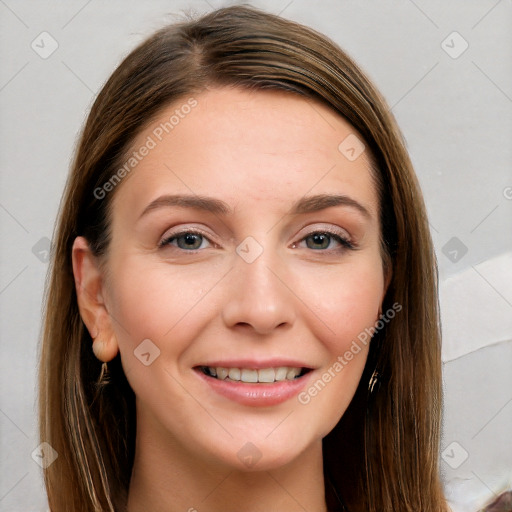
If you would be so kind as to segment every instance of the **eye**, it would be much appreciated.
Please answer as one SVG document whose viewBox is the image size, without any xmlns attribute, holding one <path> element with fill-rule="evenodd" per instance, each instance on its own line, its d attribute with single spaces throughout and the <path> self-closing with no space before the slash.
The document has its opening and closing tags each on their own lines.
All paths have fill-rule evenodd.
<svg viewBox="0 0 512 512">
<path fill-rule="evenodd" d="M 197 231 L 189 230 L 173 234 L 169 236 L 164 239 L 159 243 L 159 247 L 162 247 L 171 245 L 183 250 L 187 250 L 188 251 L 193 250 L 204 249 L 203 242 L 209 242 L 208 238 L 203 234 Z"/>
<path fill-rule="evenodd" d="M 299 243 L 305 242 L 307 248 L 317 251 L 325 251 L 349 249 L 355 249 L 354 244 L 347 238 L 341 234 L 327 230 L 316 231 L 309 234 L 300 241 Z M 338 244 L 337 248 L 332 246 Z M 295 243 L 294 247 L 298 246 Z"/>
</svg>

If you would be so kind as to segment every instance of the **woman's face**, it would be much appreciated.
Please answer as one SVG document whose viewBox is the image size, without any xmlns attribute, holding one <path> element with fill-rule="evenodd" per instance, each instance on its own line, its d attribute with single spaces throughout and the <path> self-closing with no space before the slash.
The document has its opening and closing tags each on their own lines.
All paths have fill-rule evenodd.
<svg viewBox="0 0 512 512">
<path fill-rule="evenodd" d="M 134 142 L 130 172 L 117 187 L 113 200 L 112 229 L 104 293 L 126 376 L 136 395 L 138 434 L 162 445 L 177 448 L 191 457 L 241 469 L 270 469 L 290 462 L 334 428 L 355 393 L 369 350 L 357 337 L 376 322 L 385 289 L 379 241 L 378 199 L 366 156 L 352 126 L 323 105 L 283 92 L 220 88 L 206 91 L 168 107 Z"/>
</svg>

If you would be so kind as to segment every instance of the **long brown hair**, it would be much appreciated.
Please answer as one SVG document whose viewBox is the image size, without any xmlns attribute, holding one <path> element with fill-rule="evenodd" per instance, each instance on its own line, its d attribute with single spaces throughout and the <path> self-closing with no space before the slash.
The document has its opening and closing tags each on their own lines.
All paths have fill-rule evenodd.
<svg viewBox="0 0 512 512">
<path fill-rule="evenodd" d="M 108 256 L 110 211 L 115 190 L 100 199 L 94 192 L 118 171 L 135 137 L 166 106 L 212 85 L 282 90 L 324 103 L 351 123 L 360 134 L 374 159 L 373 171 L 379 194 L 383 263 L 391 278 L 382 310 L 401 304 L 401 313 L 373 336 L 367 363 L 357 391 L 342 419 L 324 441 L 324 471 L 327 482 L 351 512 L 436 512 L 447 510 L 440 485 L 438 464 L 441 402 L 440 330 L 437 291 L 437 267 L 422 196 L 399 129 L 383 98 L 352 60 L 336 44 L 314 30 L 251 7 L 239 6 L 216 10 L 196 20 L 188 20 L 165 27 L 141 44 L 121 63 L 96 98 L 84 128 L 64 194 L 54 237 L 46 302 L 39 378 L 40 436 L 60 454 L 44 473 L 50 509 L 54 512 L 124 511 L 135 450 L 135 398 L 122 370 L 119 355 L 109 364 L 111 379 L 107 385 L 97 386 L 101 364 L 92 353 L 92 340 L 79 315 L 70 253 L 75 236 L 85 236 L 99 259 Z"/>
</svg>

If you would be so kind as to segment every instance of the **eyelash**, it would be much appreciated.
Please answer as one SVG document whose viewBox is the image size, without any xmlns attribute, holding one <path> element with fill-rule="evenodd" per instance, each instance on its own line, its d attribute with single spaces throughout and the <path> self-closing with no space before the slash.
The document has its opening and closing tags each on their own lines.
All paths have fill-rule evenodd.
<svg viewBox="0 0 512 512">
<path fill-rule="evenodd" d="M 356 248 L 355 244 L 342 236 L 341 234 L 333 230 L 318 230 L 310 233 L 301 239 L 298 243 L 302 242 L 315 235 L 326 235 L 332 239 L 336 240 L 341 246 L 339 249 L 310 249 L 316 252 L 340 252 L 344 250 L 355 250 Z M 192 229 L 174 233 L 159 242 L 158 247 L 163 248 L 171 244 L 172 241 L 182 236 L 189 234 L 202 236 L 211 243 L 208 237 L 200 231 Z M 175 248 L 187 252 L 195 253 L 201 249 L 196 249 L 188 250 L 177 247 Z M 294 248 L 298 245 L 294 242 Z"/>
<path fill-rule="evenodd" d="M 315 249 L 310 249 L 314 251 L 327 252 L 340 252 L 344 250 L 355 250 L 356 248 L 355 244 L 343 236 L 337 231 L 333 230 L 325 229 L 327 230 L 321 230 L 313 231 L 301 239 L 299 243 L 304 241 L 307 239 L 316 235 L 326 235 L 339 243 L 341 247 L 337 249 L 327 249 L 323 250 Z M 296 246 L 295 242 L 293 245 Z"/>
</svg>

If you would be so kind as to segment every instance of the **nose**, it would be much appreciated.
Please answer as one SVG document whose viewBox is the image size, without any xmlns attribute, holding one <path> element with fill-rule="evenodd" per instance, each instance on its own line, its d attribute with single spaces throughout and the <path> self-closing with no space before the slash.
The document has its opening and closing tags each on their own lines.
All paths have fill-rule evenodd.
<svg viewBox="0 0 512 512">
<path fill-rule="evenodd" d="M 262 254 L 250 263 L 236 254 L 233 271 L 229 273 L 229 282 L 225 289 L 226 297 L 222 311 L 222 317 L 225 325 L 231 328 L 245 329 L 263 335 L 271 334 L 277 328 L 283 329 L 292 327 L 296 315 L 294 295 L 288 282 L 290 278 L 281 259 L 268 250 L 264 250 Z"/>
</svg>

